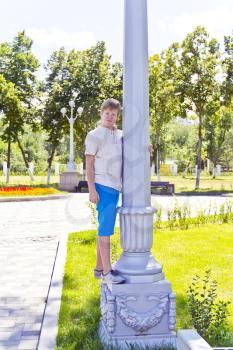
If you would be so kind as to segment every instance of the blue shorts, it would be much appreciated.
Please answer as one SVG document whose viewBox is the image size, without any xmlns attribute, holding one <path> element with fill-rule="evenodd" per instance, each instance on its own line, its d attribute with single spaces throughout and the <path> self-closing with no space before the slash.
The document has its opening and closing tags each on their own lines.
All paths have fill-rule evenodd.
<svg viewBox="0 0 233 350">
<path fill-rule="evenodd" d="M 96 191 L 98 192 L 99 196 L 99 200 L 96 206 L 96 208 L 98 212 L 98 236 L 110 236 L 114 234 L 114 228 L 116 219 L 118 202 L 119 200 L 119 193 L 121 192 L 111 187 L 100 184 L 99 183 L 95 183 Z"/>
</svg>

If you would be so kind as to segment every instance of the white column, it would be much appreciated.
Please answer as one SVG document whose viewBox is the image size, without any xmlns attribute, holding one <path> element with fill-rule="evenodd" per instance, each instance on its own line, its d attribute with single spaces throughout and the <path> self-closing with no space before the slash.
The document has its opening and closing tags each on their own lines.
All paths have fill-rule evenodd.
<svg viewBox="0 0 233 350">
<path fill-rule="evenodd" d="M 216 174 L 217 176 L 221 176 L 221 165 L 217 164 L 216 167 Z"/>
<path fill-rule="evenodd" d="M 69 119 L 70 127 L 70 147 L 69 158 L 69 162 L 67 163 L 66 170 L 68 172 L 75 172 L 77 171 L 77 167 L 74 161 L 74 148 L 73 131 L 74 121 L 75 121 L 73 117 L 73 111 L 71 108 L 71 118 Z"/>
<path fill-rule="evenodd" d="M 153 234 L 153 215 L 156 209 L 151 206 L 150 179 L 150 156 L 149 147 L 150 143 L 149 112 L 149 96 L 148 63 L 147 0 L 125 0 L 124 35 L 124 66 L 123 87 L 124 91 L 123 100 L 123 176 L 122 205 L 118 210 L 120 217 L 121 243 L 123 250 L 123 254 L 116 264 L 117 269 L 128 276 L 128 281 L 135 281 L 134 273 L 138 276 L 135 278 L 142 282 L 143 275 L 148 282 L 149 274 L 152 282 L 155 279 L 163 278 L 161 266 L 155 260 L 150 251 L 152 246 Z M 157 277 L 153 276 L 158 273 Z"/>
<path fill-rule="evenodd" d="M 3 175 L 6 176 L 7 176 L 7 162 L 5 161 L 4 160 L 2 164 L 3 166 Z"/>
<path fill-rule="evenodd" d="M 164 277 L 161 265 L 156 261 L 151 252 L 153 233 L 153 217 L 155 210 L 151 205 L 150 181 L 149 123 L 148 45 L 147 40 L 147 0 L 125 0 L 124 37 L 124 73 L 123 126 L 123 175 L 122 206 L 118 208 L 120 219 L 120 233 L 123 252 L 114 267 L 127 279 L 124 284 L 101 284 L 101 319 L 99 329 L 99 335 L 103 344 L 108 348 L 114 346 L 123 350 L 128 349 L 131 344 L 140 345 L 140 347 L 171 344 L 175 346 L 175 332 L 176 314 L 175 297 L 170 284 Z"/>
<path fill-rule="evenodd" d="M 148 148 L 150 143 L 149 136 L 149 94 L 148 71 L 148 60 L 147 5 L 146 0 L 127 0 L 125 4 L 124 29 L 124 67 L 123 88 L 124 92 L 123 97 L 123 122 L 124 144 L 124 158 L 123 181 L 123 205 L 128 207 L 135 206 L 150 206 L 151 202 L 150 195 L 150 156 Z"/>
<path fill-rule="evenodd" d="M 34 166 L 33 162 L 30 162 L 29 165 L 29 170 L 31 174 L 32 176 L 34 172 Z"/>
<path fill-rule="evenodd" d="M 54 167 L 55 165 L 55 175 L 59 175 L 60 171 L 59 173 L 59 163 L 55 163 Z"/>
<path fill-rule="evenodd" d="M 73 134 L 73 129 L 74 121 L 72 117 L 70 120 L 70 151 L 69 162 L 72 163 L 74 162 L 74 149 Z"/>
</svg>

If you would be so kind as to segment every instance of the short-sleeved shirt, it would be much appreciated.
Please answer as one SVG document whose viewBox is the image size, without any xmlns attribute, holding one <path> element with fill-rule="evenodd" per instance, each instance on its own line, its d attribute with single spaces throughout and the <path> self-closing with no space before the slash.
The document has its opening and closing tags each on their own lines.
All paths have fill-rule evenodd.
<svg viewBox="0 0 233 350">
<path fill-rule="evenodd" d="M 91 154 L 95 156 L 94 168 L 94 182 L 117 189 L 117 190 L 121 191 L 122 187 L 122 134 L 123 136 L 122 130 L 116 128 L 115 130 L 99 125 L 94 129 L 89 132 L 86 136 L 85 141 L 85 155 Z"/>
</svg>

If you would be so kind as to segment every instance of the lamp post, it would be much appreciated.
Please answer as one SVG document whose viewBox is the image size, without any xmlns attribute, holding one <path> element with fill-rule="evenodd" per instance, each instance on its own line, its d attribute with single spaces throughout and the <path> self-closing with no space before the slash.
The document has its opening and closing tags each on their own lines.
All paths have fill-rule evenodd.
<svg viewBox="0 0 233 350">
<path fill-rule="evenodd" d="M 149 128 L 149 94 L 148 71 L 148 45 L 147 22 L 147 0 L 125 0 L 124 15 L 124 52 L 123 109 L 123 173 L 122 206 L 117 208 L 120 218 L 120 230 L 122 253 L 119 259 L 115 264 L 115 268 L 126 278 L 126 282 L 122 284 L 101 284 L 101 312 L 102 316 L 99 329 L 99 335 L 102 343 L 107 346 L 117 346 L 121 350 L 128 349 L 128 345 L 151 346 L 165 344 L 175 345 L 176 340 L 175 325 L 176 321 L 175 308 L 175 295 L 172 291 L 170 282 L 165 279 L 161 264 L 156 260 L 151 252 L 153 237 L 153 216 L 156 209 L 151 206 L 150 181 Z"/>
<path fill-rule="evenodd" d="M 74 148 L 73 133 L 73 129 L 74 123 L 77 117 L 77 114 L 75 118 L 74 119 L 73 113 L 74 115 L 74 110 L 75 104 L 74 100 L 70 100 L 69 103 L 69 105 L 71 109 L 71 115 L 69 119 L 66 114 L 67 111 L 65 107 L 64 106 L 61 110 L 61 112 L 64 118 L 65 115 L 68 121 L 69 121 L 70 127 L 70 144 L 69 161 L 66 166 L 66 171 L 69 172 L 76 172 L 77 168 L 75 163 L 74 160 Z M 79 107 L 77 110 L 79 116 L 81 116 L 83 109 L 82 107 Z"/>
</svg>

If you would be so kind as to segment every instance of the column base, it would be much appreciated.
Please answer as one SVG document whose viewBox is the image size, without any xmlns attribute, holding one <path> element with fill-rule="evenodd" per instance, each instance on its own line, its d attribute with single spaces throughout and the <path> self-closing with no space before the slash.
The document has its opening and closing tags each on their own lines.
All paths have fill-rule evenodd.
<svg viewBox="0 0 233 350">
<path fill-rule="evenodd" d="M 135 252 L 123 252 L 117 262 L 113 263 L 113 267 L 118 270 L 121 275 L 126 278 L 127 283 L 147 283 L 159 281 L 164 279 L 164 275 L 162 271 L 162 267 L 158 261 L 154 257 L 151 252 L 141 252 L 143 253 Z"/>
<path fill-rule="evenodd" d="M 176 334 L 175 330 L 176 318 L 175 294 L 172 292 L 170 283 L 166 280 L 162 280 L 154 283 L 114 284 L 101 284 L 101 319 L 98 332 L 103 346 L 107 349 L 113 346 L 120 350 L 128 350 L 130 345 L 137 345 L 143 347 L 149 346 L 170 345 L 176 349 Z"/>
<path fill-rule="evenodd" d="M 79 174 L 76 172 L 65 172 L 61 174 L 60 173 L 60 178 L 59 189 L 62 190 L 71 192 L 75 192 L 75 186 L 78 186 L 79 181 L 83 180 L 83 175 Z"/>
</svg>

